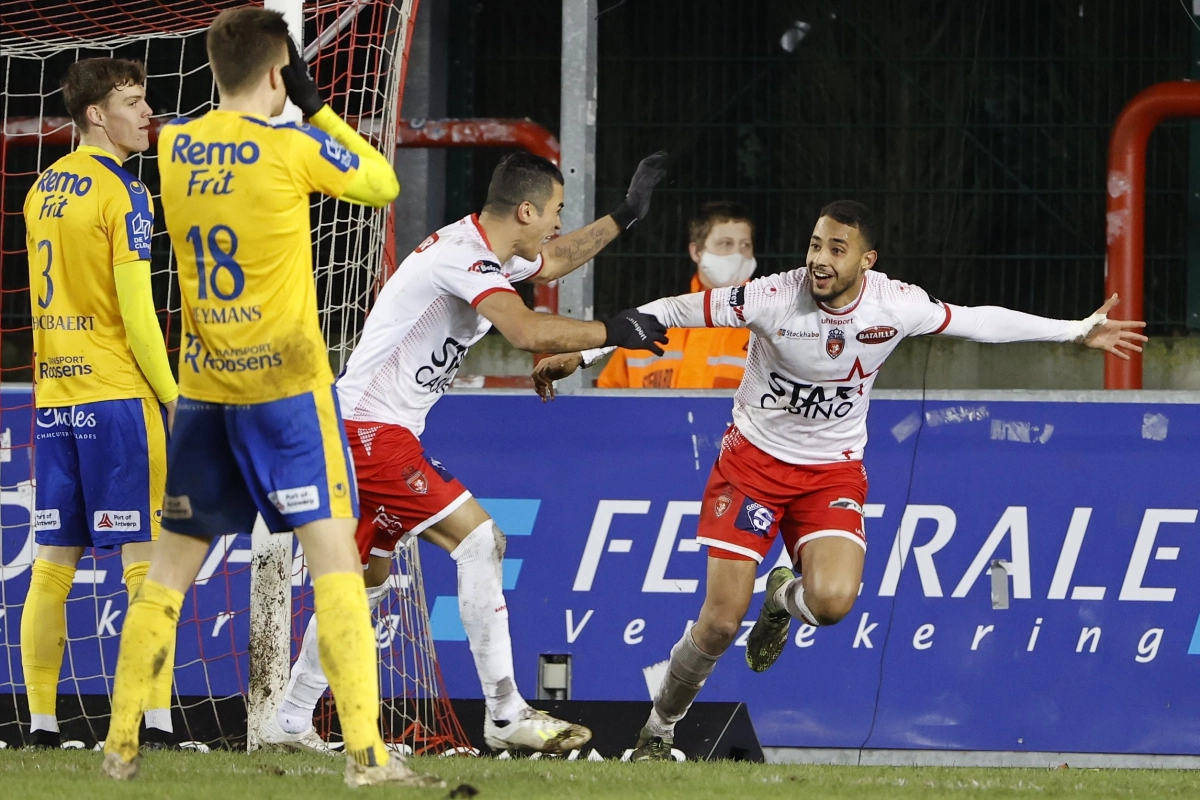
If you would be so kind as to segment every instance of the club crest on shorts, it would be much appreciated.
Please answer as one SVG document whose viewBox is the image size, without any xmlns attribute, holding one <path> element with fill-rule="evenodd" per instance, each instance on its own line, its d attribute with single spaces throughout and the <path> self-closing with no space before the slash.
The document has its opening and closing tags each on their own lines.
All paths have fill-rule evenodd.
<svg viewBox="0 0 1200 800">
<path fill-rule="evenodd" d="M 715 517 L 720 518 L 728 511 L 732 504 L 732 497 L 726 493 L 722 493 L 716 500 L 714 503 L 714 511 Z"/>
<path fill-rule="evenodd" d="M 759 503 L 747 498 L 744 503 L 735 523 L 736 528 L 761 536 L 768 534 L 775 521 L 775 515 L 773 511 Z"/>
<path fill-rule="evenodd" d="M 413 492 L 423 495 L 427 493 L 429 488 L 428 481 L 423 472 L 407 465 L 402 472 L 402 476 L 406 484 Z"/>
<path fill-rule="evenodd" d="M 835 328 L 831 328 L 827 334 L 826 347 L 827 354 L 832 358 L 836 359 L 843 351 L 845 346 L 845 334 L 839 329 Z"/>
</svg>

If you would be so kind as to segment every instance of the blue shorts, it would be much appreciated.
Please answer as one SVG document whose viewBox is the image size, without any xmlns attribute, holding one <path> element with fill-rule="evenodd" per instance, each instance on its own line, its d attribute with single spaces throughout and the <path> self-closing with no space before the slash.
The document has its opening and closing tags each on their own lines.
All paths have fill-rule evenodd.
<svg viewBox="0 0 1200 800">
<path fill-rule="evenodd" d="M 164 506 L 165 527 L 171 532 L 208 538 L 229 533 L 249 533 L 259 512 L 272 532 L 288 531 L 315 520 L 358 517 L 358 500 L 351 459 L 333 386 L 312 392 L 271 402 L 249 405 L 214 404 L 180 397 L 168 453 L 168 473 Z"/>
<path fill-rule="evenodd" d="M 165 408 L 154 398 L 103 401 L 64 407 L 36 409 L 34 453 L 36 485 L 34 524 L 36 544 L 45 546 L 114 548 L 124 544 L 156 540 L 161 522 L 167 452 Z"/>
</svg>

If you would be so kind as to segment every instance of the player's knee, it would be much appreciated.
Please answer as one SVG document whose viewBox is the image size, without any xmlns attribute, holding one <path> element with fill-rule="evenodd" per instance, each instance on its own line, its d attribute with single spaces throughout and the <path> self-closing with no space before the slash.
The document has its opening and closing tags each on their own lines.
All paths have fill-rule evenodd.
<svg viewBox="0 0 1200 800">
<path fill-rule="evenodd" d="M 495 550 L 497 557 L 502 560 L 506 552 L 507 542 L 507 537 L 499 527 L 493 521 L 492 526 L 492 530 L 495 543 Z"/>
<path fill-rule="evenodd" d="M 693 639 L 702 651 L 712 654 L 721 653 L 730 646 L 741 630 L 741 620 L 733 618 L 714 617 L 700 621 L 693 630 Z"/>
<path fill-rule="evenodd" d="M 850 613 L 857 599 L 859 582 L 836 578 L 826 579 L 815 578 L 810 581 L 806 575 L 805 584 L 805 598 L 809 607 L 820 625 L 833 625 L 840 621 Z"/>
</svg>

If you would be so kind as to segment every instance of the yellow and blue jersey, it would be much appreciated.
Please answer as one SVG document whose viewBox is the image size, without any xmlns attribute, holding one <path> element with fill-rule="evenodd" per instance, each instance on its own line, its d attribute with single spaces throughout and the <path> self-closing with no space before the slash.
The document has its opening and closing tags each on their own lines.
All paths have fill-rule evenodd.
<svg viewBox="0 0 1200 800">
<path fill-rule="evenodd" d="M 154 212 L 152 200 L 144 184 L 123 168 L 112 155 L 97 147 L 82 146 L 44 171 L 26 196 L 24 207 L 28 247 L 35 360 L 35 395 L 38 408 L 59 407 L 91 402 L 155 397 L 128 344 L 117 295 L 114 268 L 134 261 L 149 261 Z"/>
<path fill-rule="evenodd" d="M 339 198 L 349 185 L 359 165 L 359 157 L 315 127 L 293 124 L 271 126 L 265 119 L 236 112 L 213 111 L 196 120 L 179 120 L 163 128 L 158 145 L 162 208 L 178 262 L 183 314 L 183 337 L 179 369 L 181 394 L 190 399 L 221 404 L 255 404 L 296 396 L 333 384 L 327 348 L 319 326 L 313 270 L 309 196 L 313 191 Z"/>
</svg>

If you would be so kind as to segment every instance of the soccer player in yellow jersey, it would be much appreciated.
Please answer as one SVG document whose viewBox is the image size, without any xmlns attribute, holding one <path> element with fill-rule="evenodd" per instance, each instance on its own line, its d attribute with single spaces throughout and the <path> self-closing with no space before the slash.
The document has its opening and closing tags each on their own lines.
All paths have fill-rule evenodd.
<svg viewBox="0 0 1200 800">
<path fill-rule="evenodd" d="M 178 394 L 153 303 L 150 266 L 153 207 L 147 187 L 121 165 L 131 154 L 146 151 L 151 110 L 145 101 L 145 73 L 140 63 L 95 57 L 72 64 L 62 82 L 65 105 L 81 136 L 81 146 L 39 175 L 24 204 L 34 331 L 36 427 L 35 446 L 36 504 L 33 527 L 39 548 L 21 618 L 21 657 L 32 721 L 29 747 L 56 747 L 60 744 L 55 702 L 66 637 L 65 603 L 85 547 L 120 548 L 128 592 L 132 599 L 148 571 L 152 539 L 158 538 L 166 469 L 166 436 Z M 163 666 L 146 696 L 147 744 L 171 743 L 170 701 L 174 635 L 165 642 Z"/>
<path fill-rule="evenodd" d="M 254 6 L 219 13 L 207 34 L 208 56 L 220 96 L 217 109 L 196 120 L 180 120 L 164 127 L 158 145 L 163 211 L 178 260 L 184 324 L 180 365 L 181 399 L 169 449 L 163 532 L 146 580 L 129 612 L 121 644 L 103 772 L 120 780 L 136 773 L 138 719 L 188 589 L 203 564 L 212 536 L 250 530 L 258 512 L 272 531 L 294 530 L 303 546 L 313 580 L 322 661 L 336 699 L 346 746 L 346 783 L 351 786 L 379 783 L 422 785 L 434 780 L 413 773 L 398 755 L 390 755 L 379 734 L 376 647 L 355 541 L 357 496 L 325 345 L 318 323 L 308 200 L 312 191 L 375 207 L 387 206 L 400 191 L 392 165 L 323 103 L 280 14 Z M 289 96 L 312 123 L 270 126 L 268 118 L 280 114 Z"/>
</svg>

